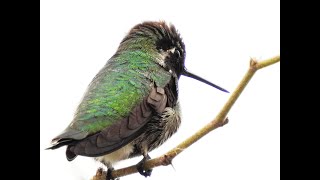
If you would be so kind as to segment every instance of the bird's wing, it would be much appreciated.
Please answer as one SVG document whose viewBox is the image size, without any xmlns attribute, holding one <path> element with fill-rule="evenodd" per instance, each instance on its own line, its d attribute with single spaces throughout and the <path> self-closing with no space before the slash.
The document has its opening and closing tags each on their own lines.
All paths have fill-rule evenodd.
<svg viewBox="0 0 320 180">
<path fill-rule="evenodd" d="M 150 119 L 153 116 L 157 113 L 161 114 L 166 106 L 167 102 L 167 97 L 163 88 L 152 88 L 152 89 L 148 97 L 144 98 L 141 103 L 134 108 L 129 114 L 128 116 L 97 133 L 86 138 L 78 142 L 74 145 L 69 146 L 67 152 L 70 154 L 87 156 L 94 157 L 103 155 L 114 151 L 122 147 L 127 144 L 143 132 L 143 127 Z"/>
<path fill-rule="evenodd" d="M 163 89 L 171 80 L 171 74 L 163 69 L 145 57 L 141 57 L 142 55 L 136 57 L 131 55 L 131 62 L 114 58 L 108 61 L 105 67 L 98 73 L 89 86 L 87 91 L 77 109 L 74 119 L 64 132 L 52 140 L 53 147 L 48 149 L 54 149 L 64 145 L 69 145 L 67 152 L 67 157 L 69 152 L 71 160 L 73 155 L 96 156 L 117 150 L 128 143 L 142 132 L 144 124 L 149 120 L 155 112 L 161 113 L 165 107 L 167 99 Z"/>
</svg>

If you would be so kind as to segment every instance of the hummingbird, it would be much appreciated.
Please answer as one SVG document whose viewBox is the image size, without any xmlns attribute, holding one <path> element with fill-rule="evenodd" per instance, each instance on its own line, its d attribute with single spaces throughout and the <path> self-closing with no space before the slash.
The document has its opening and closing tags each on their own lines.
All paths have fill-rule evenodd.
<svg viewBox="0 0 320 180">
<path fill-rule="evenodd" d="M 78 155 L 83 156 L 92 157 L 103 164 L 107 167 L 107 179 L 113 179 L 112 174 L 114 164 L 122 160 L 138 156 L 143 156 L 142 160 L 137 164 L 137 169 L 140 174 L 146 177 L 151 175 L 152 169 L 144 169 L 144 164 L 150 157 L 148 153 L 161 145 L 173 135 L 178 129 L 181 123 L 180 108 L 178 97 L 178 84 L 179 78 L 183 75 L 200 81 L 227 93 L 228 91 L 188 71 L 185 66 L 185 58 L 186 54 L 185 45 L 179 33 L 174 26 L 163 21 L 146 21 L 134 26 L 122 40 L 116 52 L 107 62 L 90 83 L 85 93 L 74 114 L 74 118 L 64 131 L 50 141 L 52 146 L 46 149 L 56 149 L 66 145 L 66 157 L 68 161 L 74 160 Z"/>
</svg>

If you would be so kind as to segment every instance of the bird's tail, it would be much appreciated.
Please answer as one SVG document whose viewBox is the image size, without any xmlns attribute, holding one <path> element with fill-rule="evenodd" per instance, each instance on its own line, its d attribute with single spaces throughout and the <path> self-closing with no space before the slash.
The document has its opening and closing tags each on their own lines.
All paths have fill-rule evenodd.
<svg viewBox="0 0 320 180">
<path fill-rule="evenodd" d="M 55 139 L 57 138 L 53 139 L 51 143 L 52 145 L 52 146 L 45 149 L 45 150 L 52 149 L 52 150 L 62 147 L 62 146 L 71 144 L 74 140 L 72 139 Z"/>
<path fill-rule="evenodd" d="M 73 153 L 70 149 L 72 146 L 72 144 L 76 141 L 73 139 L 53 139 L 51 143 L 53 144 L 52 146 L 45 149 L 46 150 L 52 149 L 53 150 L 61 147 L 66 145 L 68 146 L 66 150 L 66 156 L 68 161 L 70 161 L 74 160 L 77 156 L 77 155 Z"/>
</svg>

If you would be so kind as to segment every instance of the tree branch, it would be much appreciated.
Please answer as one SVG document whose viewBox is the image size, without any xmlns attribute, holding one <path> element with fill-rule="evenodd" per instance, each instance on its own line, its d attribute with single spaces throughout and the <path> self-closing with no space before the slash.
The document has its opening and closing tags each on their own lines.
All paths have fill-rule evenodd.
<svg viewBox="0 0 320 180">
<path fill-rule="evenodd" d="M 233 105 L 240 95 L 255 73 L 258 70 L 278 62 L 280 61 L 280 56 L 275 56 L 275 57 L 259 62 L 254 59 L 250 59 L 250 67 L 237 87 L 216 117 L 210 122 L 194 134 L 166 153 L 159 157 L 146 161 L 144 166 L 146 169 L 150 169 L 154 168 L 158 166 L 165 166 L 169 165 L 174 158 L 184 150 L 210 132 L 215 129 L 224 125 L 228 123 L 228 118 L 226 118 L 227 113 L 228 113 Z M 116 178 L 132 174 L 137 172 L 137 169 L 135 165 L 112 171 L 112 176 Z M 91 180 L 106 180 L 106 172 L 102 168 L 98 168 L 96 175 Z"/>
</svg>

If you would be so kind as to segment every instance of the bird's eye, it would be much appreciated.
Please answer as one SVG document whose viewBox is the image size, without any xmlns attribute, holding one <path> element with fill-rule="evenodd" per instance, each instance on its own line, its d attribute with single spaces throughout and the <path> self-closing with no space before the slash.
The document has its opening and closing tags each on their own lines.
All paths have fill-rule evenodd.
<svg viewBox="0 0 320 180">
<path fill-rule="evenodd" d="M 174 56 L 177 58 L 180 58 L 181 54 L 180 54 L 179 50 L 176 49 L 174 52 Z"/>
</svg>

